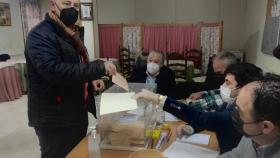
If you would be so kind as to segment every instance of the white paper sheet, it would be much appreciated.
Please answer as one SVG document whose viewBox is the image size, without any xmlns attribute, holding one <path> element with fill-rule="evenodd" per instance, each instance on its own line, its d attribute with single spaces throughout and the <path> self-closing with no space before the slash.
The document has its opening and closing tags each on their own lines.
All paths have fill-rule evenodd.
<svg viewBox="0 0 280 158">
<path fill-rule="evenodd" d="M 125 111 L 133 110 L 137 108 L 137 101 L 130 97 L 136 94 L 133 92 L 131 93 L 104 93 L 101 95 L 100 110 L 100 115 L 108 114 L 110 113 L 114 113 L 118 112 Z"/>
<path fill-rule="evenodd" d="M 170 122 L 176 121 L 180 121 L 180 119 L 179 119 L 173 115 L 167 112 L 165 112 L 165 121 L 172 121 Z"/>
<path fill-rule="evenodd" d="M 112 82 L 114 83 L 128 92 L 129 90 L 128 84 L 127 81 L 121 74 L 117 73 L 115 74 L 117 75 L 113 75 L 112 78 Z"/>
<path fill-rule="evenodd" d="M 210 140 L 210 135 L 204 134 L 194 134 L 190 136 L 183 136 L 180 140 L 180 141 L 185 142 L 191 143 L 204 145 L 208 145 Z"/>
<path fill-rule="evenodd" d="M 164 151 L 164 155 L 168 158 L 215 158 L 219 155 L 218 151 L 216 151 L 200 147 L 190 144 L 186 143 L 182 143 L 182 142 L 175 141 L 171 146 Z"/>
</svg>

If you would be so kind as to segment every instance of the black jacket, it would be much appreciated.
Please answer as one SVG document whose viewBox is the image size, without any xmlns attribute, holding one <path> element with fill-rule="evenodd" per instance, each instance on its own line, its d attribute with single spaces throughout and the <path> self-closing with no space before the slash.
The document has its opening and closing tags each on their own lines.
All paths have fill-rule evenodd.
<svg viewBox="0 0 280 158">
<path fill-rule="evenodd" d="M 174 92 L 176 84 L 175 81 L 175 74 L 172 70 L 165 66 L 161 67 L 158 77 L 157 75 L 156 77 L 157 89 L 157 93 L 164 95 L 166 95 L 172 97 L 174 96 Z M 135 68 L 129 80 L 129 82 L 146 83 L 147 74 L 146 73 L 146 65 L 138 68 Z"/>
<path fill-rule="evenodd" d="M 105 69 L 102 61 L 98 61 L 87 63 L 80 63 L 79 53 L 73 46 L 74 44 L 71 38 L 64 32 L 62 28 L 47 15 L 44 21 L 31 30 L 27 38 L 25 54 L 27 62 L 28 82 L 28 111 L 29 125 L 32 126 L 53 127 L 62 126 L 68 126 L 88 124 L 87 111 L 84 99 L 84 86 L 85 82 L 90 82 L 105 75 Z"/>
<path fill-rule="evenodd" d="M 234 104 L 229 105 L 225 102 L 217 111 L 213 112 L 205 112 L 177 101 L 170 98 L 167 98 L 164 105 L 163 109 L 168 112 L 188 123 L 195 129 L 202 130 L 209 130 L 215 132 L 217 137 L 220 149 L 221 154 L 231 150 L 237 146 L 241 139 L 242 135 L 234 128 L 231 115 L 236 105 Z"/>
</svg>

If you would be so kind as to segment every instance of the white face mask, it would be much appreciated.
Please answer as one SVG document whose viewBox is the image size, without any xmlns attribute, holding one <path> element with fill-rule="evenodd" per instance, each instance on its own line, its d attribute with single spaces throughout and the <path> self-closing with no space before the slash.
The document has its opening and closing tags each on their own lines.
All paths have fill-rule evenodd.
<svg viewBox="0 0 280 158">
<path fill-rule="evenodd" d="M 160 67 L 159 66 L 158 64 L 151 62 L 152 63 L 148 63 L 147 66 L 147 70 L 150 75 L 154 75 L 159 72 Z"/>
<path fill-rule="evenodd" d="M 223 85 L 221 85 L 220 88 L 220 93 L 223 101 L 230 104 L 231 102 L 232 104 L 235 100 L 236 99 L 232 97 L 232 91 L 237 89 L 231 89 Z"/>
</svg>

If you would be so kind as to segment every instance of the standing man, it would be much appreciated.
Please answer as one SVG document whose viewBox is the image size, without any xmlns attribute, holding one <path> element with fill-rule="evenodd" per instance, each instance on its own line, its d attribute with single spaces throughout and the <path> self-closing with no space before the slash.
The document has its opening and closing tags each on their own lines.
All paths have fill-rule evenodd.
<svg viewBox="0 0 280 158">
<path fill-rule="evenodd" d="M 49 12 L 41 23 L 31 30 L 27 38 L 25 54 L 27 62 L 28 78 L 28 111 L 29 125 L 34 128 L 39 140 L 42 158 L 64 158 L 80 140 L 86 136 L 88 121 L 87 111 L 90 110 L 95 114 L 95 109 L 93 93 L 93 88 L 100 91 L 104 85 L 100 78 L 106 74 L 111 75 L 116 74 L 116 68 L 112 63 L 99 61 L 89 62 L 88 53 L 82 41 L 82 33 L 80 28 L 76 25 L 79 13 L 79 0 L 50 0 L 51 7 Z"/>
</svg>

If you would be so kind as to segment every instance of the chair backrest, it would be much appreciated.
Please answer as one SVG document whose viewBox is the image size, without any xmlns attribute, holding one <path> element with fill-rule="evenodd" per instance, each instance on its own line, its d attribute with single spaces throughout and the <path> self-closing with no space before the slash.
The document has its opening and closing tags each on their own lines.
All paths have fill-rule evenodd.
<svg viewBox="0 0 280 158">
<path fill-rule="evenodd" d="M 191 61 L 193 62 L 195 68 L 200 69 L 201 69 L 202 65 L 202 52 L 201 50 L 193 49 L 189 49 L 191 50 L 186 50 L 186 54 L 185 52 L 186 58 L 188 62 Z"/>
<path fill-rule="evenodd" d="M 173 52 L 166 55 L 167 63 L 167 67 L 168 67 L 175 72 L 175 78 L 176 82 L 182 82 L 186 81 L 187 73 L 187 61 L 184 55 L 176 52 Z"/>
<path fill-rule="evenodd" d="M 122 73 L 125 77 L 129 77 L 130 76 L 132 71 L 133 71 L 133 67 L 135 64 L 135 59 L 131 57 L 131 53 L 129 49 L 125 48 L 119 48 L 119 62 L 121 74 Z"/>
</svg>

